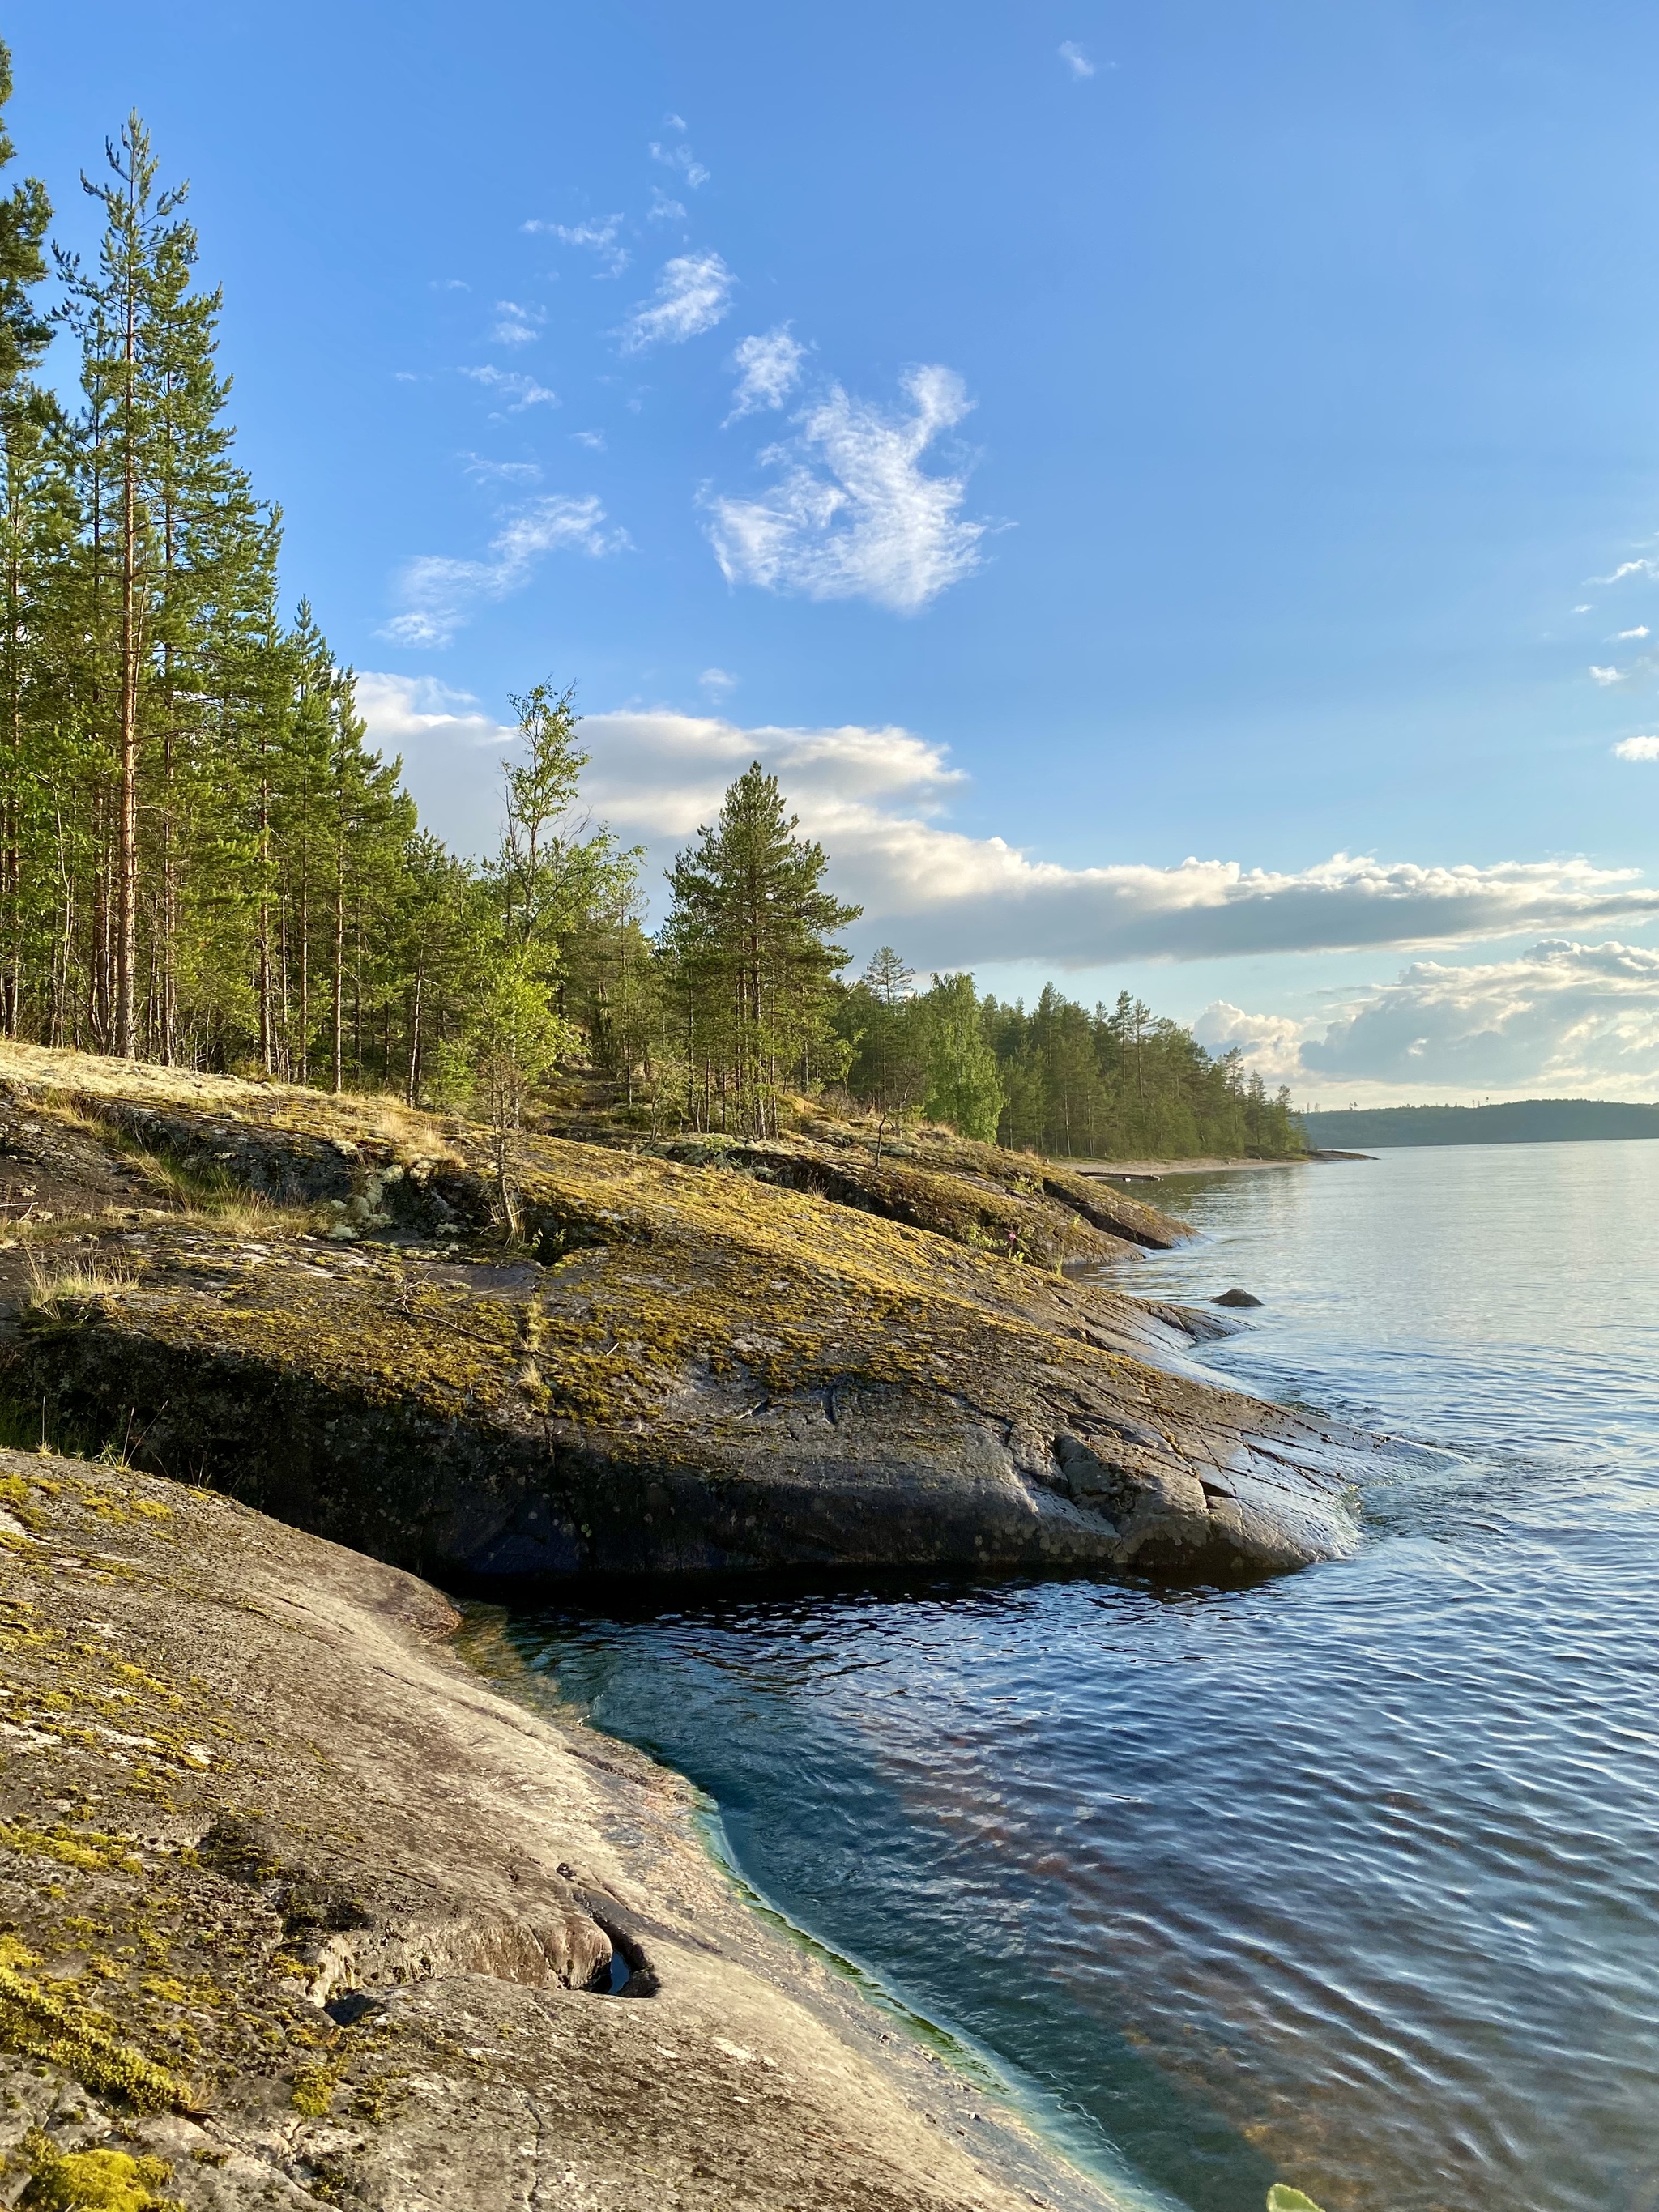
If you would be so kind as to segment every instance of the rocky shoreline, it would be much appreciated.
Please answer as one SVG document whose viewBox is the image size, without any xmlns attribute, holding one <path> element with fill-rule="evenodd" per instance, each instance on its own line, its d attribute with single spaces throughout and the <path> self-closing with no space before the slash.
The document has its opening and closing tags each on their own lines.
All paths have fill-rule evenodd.
<svg viewBox="0 0 1659 2212">
<path fill-rule="evenodd" d="M 537 1717 L 498 1695 L 447 1650 L 453 1608 L 413 1577 L 275 1522 L 222 1496 L 51 1455 L 0 1453 L 0 2150 L 4 2203 L 153 2212 L 349 2204 L 383 2212 L 645 2212 L 833 2208 L 833 2212 L 1101 2212 L 1108 2200 L 999 2107 L 742 1905 L 702 1849 L 686 1786 L 627 1747 Z"/>
<path fill-rule="evenodd" d="M 1008 2212 L 1021 2203 L 1087 2212 L 1107 2200 L 1004 2111 L 745 1907 L 702 1849 L 690 1789 L 635 1753 L 501 1698 L 446 1648 L 455 1611 L 417 1572 L 502 1593 L 520 1581 L 906 1567 L 977 1572 L 1109 1567 L 1212 1579 L 1294 1569 L 1353 1540 L 1344 1494 L 1374 1443 L 1215 1387 L 1182 1357 L 1227 1320 L 1138 1300 L 1063 1267 L 1177 1242 L 1182 1224 L 1045 1164 L 939 1143 L 884 1158 L 831 1128 L 763 1146 L 514 1140 L 515 1239 L 502 1234 L 488 1133 L 387 1105 L 0 1048 L 0 1376 L 11 1449 L 0 1449 L 0 2201 L 132 2212 L 340 2203 L 385 2212 L 652 2211 Z"/>
<path fill-rule="evenodd" d="M 878 1162 L 848 1142 L 619 1148 L 525 1133 L 513 1143 L 520 1240 L 502 1240 L 488 1133 L 388 1105 L 0 1049 L 0 1145 L 12 1188 L 41 1210 L 0 1253 L 3 1376 L 17 1425 L 234 1493 L 286 1521 L 440 1580 L 817 1570 L 849 1565 L 1024 1571 L 1114 1566 L 1208 1579 L 1291 1569 L 1352 1547 L 1346 1493 L 1372 1443 L 1217 1387 L 1180 1360 L 1218 1319 L 1140 1302 L 1061 1267 L 1180 1239 L 1182 1224 L 1048 1165 L 972 1146 Z"/>
</svg>

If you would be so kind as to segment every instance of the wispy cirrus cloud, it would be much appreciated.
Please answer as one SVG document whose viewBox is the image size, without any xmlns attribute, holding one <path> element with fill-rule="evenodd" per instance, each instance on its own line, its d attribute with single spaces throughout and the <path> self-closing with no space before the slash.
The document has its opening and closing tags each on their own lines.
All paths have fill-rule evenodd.
<svg viewBox="0 0 1659 2212">
<path fill-rule="evenodd" d="M 681 173 L 694 191 L 708 180 L 710 172 L 693 154 L 690 145 L 683 141 L 677 144 L 652 141 L 648 149 L 653 160 Z M 670 125 L 683 130 L 684 124 Z"/>
<path fill-rule="evenodd" d="M 485 481 L 531 483 L 540 480 L 542 471 L 539 465 L 531 461 L 499 461 L 470 452 L 461 456 L 465 473 L 476 479 Z"/>
<path fill-rule="evenodd" d="M 616 277 L 628 267 L 631 256 L 618 241 L 624 218 L 618 213 L 602 219 L 589 219 L 573 226 L 532 218 L 520 225 L 524 234 L 552 235 L 564 244 L 592 252 L 600 263 L 599 274 L 605 277 Z"/>
<path fill-rule="evenodd" d="M 529 374 L 504 371 L 493 365 L 462 368 L 460 374 L 502 396 L 509 413 L 520 413 L 532 406 L 544 404 L 556 407 L 561 404 L 556 392 L 543 386 Z"/>
<path fill-rule="evenodd" d="M 1057 50 L 1059 57 L 1074 78 L 1081 80 L 1093 77 L 1096 73 L 1096 65 L 1076 42 L 1068 40 L 1061 44 Z"/>
<path fill-rule="evenodd" d="M 598 497 L 552 495 L 507 514 L 482 560 L 431 555 L 415 556 L 400 569 L 396 589 L 403 607 L 377 635 L 401 645 L 428 648 L 446 646 L 466 623 L 477 604 L 501 600 L 527 585 L 541 556 L 559 547 L 600 558 L 629 547 L 627 532 L 606 526 L 606 514 Z"/>
<path fill-rule="evenodd" d="M 514 301 L 501 300 L 495 303 L 498 319 L 493 329 L 492 336 L 497 343 L 516 345 L 537 342 L 540 335 L 540 326 L 546 322 L 546 310 L 525 306 Z"/>
<path fill-rule="evenodd" d="M 1589 583 L 1602 586 L 1616 584 L 1632 575 L 1641 575 L 1650 580 L 1659 580 L 1659 559 L 1644 556 L 1631 559 L 1618 565 L 1607 575 L 1593 577 L 1586 580 Z"/>
<path fill-rule="evenodd" d="M 739 373 L 732 408 L 726 419 L 726 425 L 763 409 L 777 410 L 799 382 L 808 349 L 793 338 L 790 324 L 785 323 L 762 335 L 747 337 L 735 348 L 730 365 Z"/>
<path fill-rule="evenodd" d="M 937 437 L 962 421 L 973 405 L 959 375 L 938 365 L 913 369 L 902 382 L 913 411 L 897 416 L 850 397 L 839 386 L 800 416 L 797 438 L 767 449 L 761 460 L 784 471 L 781 482 L 761 499 L 713 498 L 709 536 L 727 581 L 819 599 L 863 598 L 897 612 L 914 613 L 979 567 L 986 523 L 963 519 L 964 477 L 928 474 L 921 462 Z"/>
<path fill-rule="evenodd" d="M 736 279 L 718 252 L 709 252 L 675 257 L 664 264 L 653 300 L 641 304 L 617 332 L 623 354 L 636 354 L 659 343 L 682 343 L 716 325 L 728 312 Z"/>
</svg>

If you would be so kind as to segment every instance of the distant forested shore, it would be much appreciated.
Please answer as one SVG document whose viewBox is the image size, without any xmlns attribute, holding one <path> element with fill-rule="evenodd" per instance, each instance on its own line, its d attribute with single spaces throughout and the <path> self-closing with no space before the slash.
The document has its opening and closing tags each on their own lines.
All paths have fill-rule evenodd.
<svg viewBox="0 0 1659 2212">
<path fill-rule="evenodd" d="M 1306 1112 L 1300 1117 L 1310 1144 L 1316 1147 L 1352 1149 L 1406 1146 L 1659 1139 L 1659 1103 L 1637 1103 L 1588 1099 L 1537 1099 L 1475 1106 L 1431 1105 Z"/>
</svg>

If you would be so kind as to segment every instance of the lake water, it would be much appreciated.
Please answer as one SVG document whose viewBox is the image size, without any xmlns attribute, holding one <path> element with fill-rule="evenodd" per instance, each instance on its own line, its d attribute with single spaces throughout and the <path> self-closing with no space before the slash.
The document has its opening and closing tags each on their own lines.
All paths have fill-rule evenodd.
<svg viewBox="0 0 1659 2212">
<path fill-rule="evenodd" d="M 1127 1580 L 947 1584 L 719 1601 L 633 1620 L 553 1608 L 510 1622 L 531 1694 L 560 1698 L 689 1774 L 708 1795 L 735 1864 L 778 1910 L 991 2059 L 1066 2146 L 1143 2206 L 1258 2212 L 1271 2180 L 1291 2180 L 1333 2212 L 1652 2212 L 1659 2190 L 1659 1142 L 1392 1151 L 1374 1161 L 1165 1182 L 1159 1200 L 1191 1218 L 1207 1241 L 1130 1271 L 1145 1294 L 1200 1299 L 1237 1283 L 1265 1303 L 1206 1362 L 1233 1382 L 1432 1444 L 1367 1491 L 1358 1556 L 1248 1589 L 1170 1592 Z"/>
</svg>

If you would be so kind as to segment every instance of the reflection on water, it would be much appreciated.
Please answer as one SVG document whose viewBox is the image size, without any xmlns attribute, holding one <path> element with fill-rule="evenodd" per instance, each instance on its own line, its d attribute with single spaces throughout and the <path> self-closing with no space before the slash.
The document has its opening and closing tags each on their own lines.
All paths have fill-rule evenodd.
<svg viewBox="0 0 1659 2212">
<path fill-rule="evenodd" d="M 1132 1271 L 1146 1294 L 1198 1298 L 1240 1283 L 1266 1304 L 1210 1361 L 1249 1388 L 1382 1424 L 1444 1449 L 1370 1490 L 1358 1556 L 1251 1589 L 1176 1594 L 1104 1581 L 921 1588 L 708 1603 L 646 1620 L 599 1619 L 560 1608 L 514 1620 L 513 1638 L 599 1725 L 656 1750 L 712 1793 L 744 1873 L 789 1916 L 878 1974 L 902 1999 L 995 2052 L 1110 2170 L 1122 2159 L 1158 2201 L 1207 2212 L 1258 2212 L 1269 2180 L 1292 2179 L 1334 2212 L 1598 2212 L 1659 2208 L 1659 1313 L 1650 1283 L 1659 1231 L 1659 1144 L 1395 1152 L 1373 1163 L 1191 1180 L 1161 1194 L 1211 1240 Z"/>
</svg>

